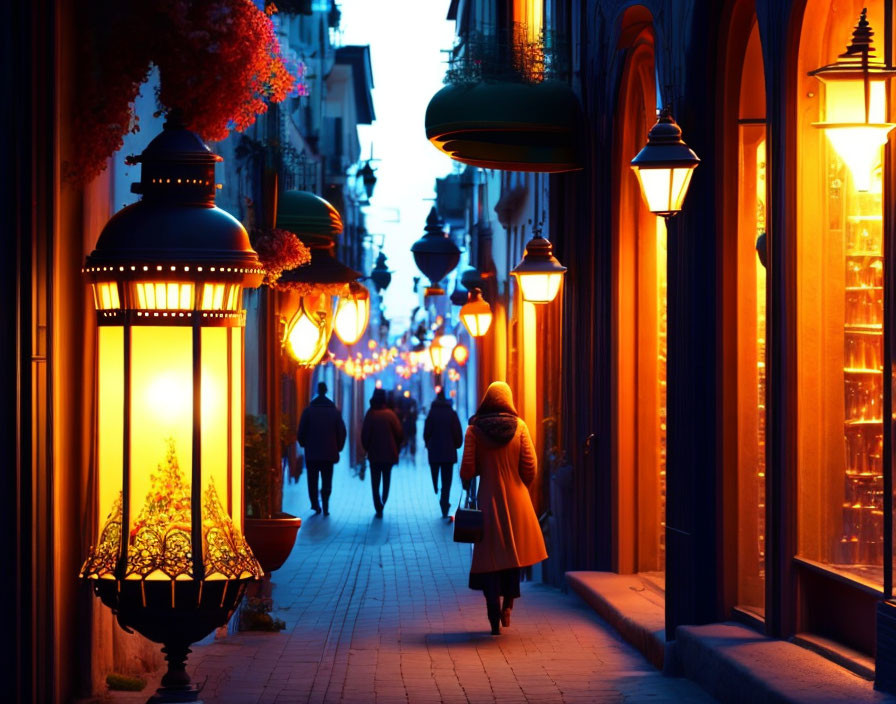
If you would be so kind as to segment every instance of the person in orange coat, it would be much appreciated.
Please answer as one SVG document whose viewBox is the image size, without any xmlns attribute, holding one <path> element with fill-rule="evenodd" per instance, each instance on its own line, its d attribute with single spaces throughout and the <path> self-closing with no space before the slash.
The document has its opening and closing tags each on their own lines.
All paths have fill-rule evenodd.
<svg viewBox="0 0 896 704">
<path fill-rule="evenodd" d="M 505 382 L 493 382 L 488 388 L 477 411 L 466 430 L 460 476 L 466 488 L 475 476 L 479 476 L 478 507 L 482 510 L 484 527 L 482 540 L 474 545 L 469 584 L 470 589 L 484 591 L 492 635 L 500 635 L 500 625 L 508 626 L 514 599 L 519 598 L 520 568 L 529 566 L 548 558 L 543 536 L 527 487 L 536 477 L 537 459 L 528 428 L 516 412 L 510 387 Z"/>
</svg>

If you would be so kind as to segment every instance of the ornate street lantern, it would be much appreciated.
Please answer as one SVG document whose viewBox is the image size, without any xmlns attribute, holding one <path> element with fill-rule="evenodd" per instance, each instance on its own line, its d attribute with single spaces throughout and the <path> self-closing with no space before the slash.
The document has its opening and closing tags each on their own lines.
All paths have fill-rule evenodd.
<svg viewBox="0 0 896 704">
<path fill-rule="evenodd" d="M 661 112 L 656 123 L 648 133 L 648 141 L 644 148 L 632 159 L 631 166 L 639 180 L 645 200 L 650 211 L 667 219 L 680 212 L 693 172 L 700 160 L 696 155 L 681 139 L 681 129 L 672 117 L 670 109 L 666 106 Z"/>
<path fill-rule="evenodd" d="M 493 317 L 490 305 L 483 299 L 480 287 L 475 287 L 470 291 L 467 303 L 460 309 L 460 318 L 470 335 L 475 338 L 485 335 L 489 328 Z"/>
<path fill-rule="evenodd" d="M 245 313 L 241 308 L 243 287 L 258 287 L 264 274 L 243 225 L 215 205 L 214 164 L 218 160 L 195 134 L 170 121 L 136 161 L 142 162 L 141 181 L 131 188 L 143 198 L 116 214 L 105 226 L 84 268 L 97 308 L 97 477 L 99 516 L 97 538 L 80 572 L 103 602 L 115 611 L 120 624 L 164 645 L 168 667 L 155 701 L 196 701 L 198 694 L 184 668 L 190 645 L 229 620 L 249 581 L 260 579 L 262 571 L 243 538 L 243 360 Z"/>
<path fill-rule="evenodd" d="M 430 345 L 429 352 L 432 365 L 435 371 L 440 374 L 451 360 L 453 351 L 458 342 L 454 335 L 444 334 L 435 337 Z"/>
<path fill-rule="evenodd" d="M 522 292 L 522 296 L 525 301 L 541 304 L 550 302 L 556 297 L 563 277 L 567 269 L 553 256 L 551 243 L 541 236 L 540 232 L 536 232 L 536 236 L 527 243 L 525 254 L 522 261 L 510 272 L 516 276 Z"/>
<path fill-rule="evenodd" d="M 445 293 L 438 283 L 457 266 L 460 256 L 460 250 L 446 234 L 443 221 L 439 217 L 436 207 L 433 206 L 427 218 L 424 236 L 411 246 L 415 262 L 419 270 L 430 279 L 430 285 L 425 292 L 424 296 L 441 295 Z"/>
<path fill-rule="evenodd" d="M 896 70 L 879 61 L 873 61 L 872 31 L 864 8 L 852 35 L 852 42 L 836 62 L 809 72 L 825 85 L 824 121 L 813 124 L 816 128 L 823 129 L 833 147 L 850 169 L 856 190 L 868 191 L 871 186 L 873 167 L 879 156 L 881 147 L 886 143 L 888 135 L 895 125 L 887 121 L 888 111 L 888 80 Z"/>
<path fill-rule="evenodd" d="M 370 161 L 367 161 L 364 166 L 360 169 L 358 173 L 362 180 L 365 190 L 368 199 L 372 197 L 377 180 L 374 169 L 372 167 Z"/>
<path fill-rule="evenodd" d="M 380 250 L 375 265 L 371 272 L 370 277 L 378 293 L 382 293 L 382 291 L 386 290 L 391 282 L 391 273 L 386 266 L 387 257 Z"/>
<path fill-rule="evenodd" d="M 351 281 L 349 285 L 349 291 L 348 295 L 340 299 L 336 312 L 334 326 L 335 332 L 341 341 L 347 345 L 353 345 L 362 337 L 367 328 L 370 310 L 370 294 L 368 289 L 357 281 Z"/>
<path fill-rule="evenodd" d="M 283 345 L 301 367 L 315 367 L 326 353 L 334 322 L 334 310 L 337 300 L 348 293 L 348 284 L 360 277 L 359 273 L 342 264 L 334 256 L 336 241 L 343 229 L 340 215 L 331 204 L 312 193 L 304 191 L 286 191 L 279 196 L 276 227 L 295 233 L 311 251 L 311 260 L 309 264 L 284 272 L 278 282 L 280 297 L 280 312 L 286 322 Z"/>
</svg>

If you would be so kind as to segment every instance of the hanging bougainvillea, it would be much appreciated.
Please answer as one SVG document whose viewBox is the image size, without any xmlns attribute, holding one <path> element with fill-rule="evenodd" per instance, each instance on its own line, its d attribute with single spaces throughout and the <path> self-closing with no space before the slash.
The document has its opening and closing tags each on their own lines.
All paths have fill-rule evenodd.
<svg viewBox="0 0 896 704">
<path fill-rule="evenodd" d="M 124 134 L 138 128 L 132 105 L 153 64 L 159 68 L 160 84 L 157 96 L 160 112 L 178 110 L 186 126 L 210 142 L 225 139 L 231 129 L 244 130 L 273 102 L 279 102 L 296 89 L 297 77 L 291 74 L 283 59 L 271 19 L 250 0 L 164 0 L 154 2 L 95 0 L 85 5 L 84 28 L 85 39 L 80 48 L 84 85 L 78 87 L 76 102 L 74 153 L 67 167 L 67 176 L 83 183 L 103 171 L 106 159 L 122 146 Z"/>
</svg>

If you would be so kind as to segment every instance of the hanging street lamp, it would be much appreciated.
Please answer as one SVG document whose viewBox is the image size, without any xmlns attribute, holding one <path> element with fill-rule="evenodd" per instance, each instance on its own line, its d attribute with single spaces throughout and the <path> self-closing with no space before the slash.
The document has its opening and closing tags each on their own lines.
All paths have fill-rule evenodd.
<svg viewBox="0 0 896 704">
<path fill-rule="evenodd" d="M 663 107 L 656 123 L 649 131 L 647 143 L 631 162 L 631 166 L 639 180 L 644 198 L 650 212 L 668 219 L 680 212 L 693 172 L 700 160 L 696 155 L 681 139 L 681 129 L 673 118 L 669 107 Z"/>
<path fill-rule="evenodd" d="M 358 175 L 361 177 L 368 200 L 372 197 L 377 180 L 377 178 L 369 160 L 368 160 L 362 168 L 358 171 Z"/>
<path fill-rule="evenodd" d="M 488 330 L 491 324 L 493 316 L 490 305 L 483 299 L 481 289 L 476 287 L 469 292 L 468 301 L 460 310 L 460 318 L 470 335 L 475 338 L 482 337 Z"/>
<path fill-rule="evenodd" d="M 888 135 L 895 125 L 887 121 L 888 80 L 896 70 L 881 62 L 873 60 L 872 30 L 866 16 L 867 9 L 863 9 L 852 36 L 852 42 L 836 62 L 809 72 L 825 85 L 824 121 L 813 124 L 823 130 L 834 149 L 850 170 L 856 190 L 867 191 L 871 189 L 873 167 L 879 158 L 881 148 L 887 141 Z"/>
<path fill-rule="evenodd" d="M 391 273 L 386 266 L 387 259 L 384 253 L 380 250 L 374 268 L 371 270 L 370 277 L 378 293 L 381 293 L 386 290 L 391 282 Z"/>
<path fill-rule="evenodd" d="M 457 340 L 455 336 L 450 334 L 443 334 L 435 337 L 430 345 L 429 352 L 432 365 L 437 374 L 441 374 L 452 358 L 452 354 L 454 349 L 457 344 Z"/>
<path fill-rule="evenodd" d="M 460 256 L 460 250 L 457 246 L 446 234 L 443 222 L 439 216 L 436 207 L 433 206 L 428 216 L 423 237 L 414 243 L 411 248 L 415 262 L 419 270 L 430 279 L 430 285 L 425 292 L 424 296 L 441 295 L 445 292 L 438 283 L 457 266 Z"/>
<path fill-rule="evenodd" d="M 286 191 L 278 197 L 276 227 L 295 233 L 311 251 L 310 264 L 286 271 L 281 276 L 277 285 L 280 295 L 280 312 L 286 322 L 282 343 L 299 366 L 311 368 L 317 365 L 325 355 L 334 324 L 334 308 L 339 298 L 348 294 L 348 284 L 362 275 L 339 262 L 334 255 L 337 240 L 344 226 L 337 210 L 328 202 L 312 193 L 304 191 Z"/>
<path fill-rule="evenodd" d="M 522 260 L 511 272 L 517 279 L 521 289 L 523 299 L 528 302 L 539 304 L 549 303 L 555 298 L 559 290 L 562 279 L 567 269 L 553 255 L 550 241 L 542 237 L 538 230 L 535 235 L 527 244 L 525 254 Z"/>
<path fill-rule="evenodd" d="M 168 668 L 154 701 L 198 701 L 198 692 L 184 668 L 190 645 L 229 620 L 249 581 L 260 579 L 263 572 L 243 537 L 244 312 L 241 290 L 259 286 L 264 272 L 241 223 L 215 205 L 214 156 L 199 137 L 170 117 L 164 129 L 135 161 L 142 163 L 141 179 L 132 189 L 143 198 L 119 212 L 106 224 L 83 270 L 92 287 L 97 314 L 97 501 L 99 512 L 94 543 L 80 572 L 103 602 L 115 611 L 120 625 L 164 645 Z"/>
<path fill-rule="evenodd" d="M 351 346 L 361 339 L 368 325 L 370 310 L 370 293 L 368 289 L 357 281 L 351 281 L 349 285 L 348 295 L 340 299 L 335 315 L 334 326 L 335 333 L 344 344 Z"/>
</svg>

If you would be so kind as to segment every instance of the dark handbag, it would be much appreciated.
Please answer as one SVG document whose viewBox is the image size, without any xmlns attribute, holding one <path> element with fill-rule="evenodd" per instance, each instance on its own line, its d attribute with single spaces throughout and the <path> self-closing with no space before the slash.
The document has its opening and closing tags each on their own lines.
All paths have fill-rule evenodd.
<svg viewBox="0 0 896 704">
<path fill-rule="evenodd" d="M 454 542 L 469 543 L 480 542 L 483 536 L 484 520 L 482 511 L 478 509 L 475 500 L 471 499 L 469 487 L 466 491 L 466 500 L 463 506 L 459 505 L 454 518 L 454 532 L 453 536 Z"/>
</svg>

